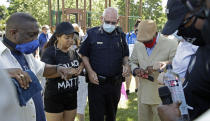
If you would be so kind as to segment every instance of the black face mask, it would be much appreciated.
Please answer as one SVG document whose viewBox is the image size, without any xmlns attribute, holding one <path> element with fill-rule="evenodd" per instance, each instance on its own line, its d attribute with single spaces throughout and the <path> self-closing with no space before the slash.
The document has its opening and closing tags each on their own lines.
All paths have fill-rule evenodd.
<svg viewBox="0 0 210 121">
<path fill-rule="evenodd" d="M 182 36 L 185 40 L 193 44 L 194 45 L 200 46 L 204 46 L 205 44 L 205 43 L 202 37 L 201 33 L 202 32 L 194 27 L 196 26 L 194 26 L 197 19 L 197 17 L 196 17 L 193 22 L 190 26 L 186 28 L 185 26 L 184 28 L 184 24 L 182 25 L 178 28 L 178 32 L 177 34 L 178 36 Z"/>
<path fill-rule="evenodd" d="M 202 36 L 206 43 L 206 44 L 210 45 L 210 34 L 209 36 L 210 32 L 210 11 L 209 9 L 208 17 L 205 22 L 202 29 Z"/>
</svg>

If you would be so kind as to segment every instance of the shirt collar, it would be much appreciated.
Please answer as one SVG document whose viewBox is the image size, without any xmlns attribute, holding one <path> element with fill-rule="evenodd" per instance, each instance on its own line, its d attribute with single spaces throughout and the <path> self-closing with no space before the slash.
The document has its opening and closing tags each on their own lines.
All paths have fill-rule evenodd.
<svg viewBox="0 0 210 121">
<path fill-rule="evenodd" d="M 8 49 L 3 43 L 4 42 L 0 41 L 0 55 L 2 55 L 2 53 Z"/>
</svg>

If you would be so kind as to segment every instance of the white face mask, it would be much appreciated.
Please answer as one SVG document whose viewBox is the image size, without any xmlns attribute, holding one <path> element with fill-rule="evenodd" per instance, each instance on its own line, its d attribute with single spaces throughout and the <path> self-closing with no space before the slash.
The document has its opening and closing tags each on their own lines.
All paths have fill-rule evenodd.
<svg viewBox="0 0 210 121">
<path fill-rule="evenodd" d="M 111 24 L 108 24 L 104 23 L 103 26 L 104 31 L 108 32 L 106 33 L 111 33 L 115 30 L 116 26 Z"/>
</svg>

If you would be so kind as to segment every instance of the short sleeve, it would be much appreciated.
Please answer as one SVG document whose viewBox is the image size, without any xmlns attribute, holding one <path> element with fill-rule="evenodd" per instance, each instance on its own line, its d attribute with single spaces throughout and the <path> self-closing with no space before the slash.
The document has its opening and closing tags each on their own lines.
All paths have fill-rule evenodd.
<svg viewBox="0 0 210 121">
<path fill-rule="evenodd" d="M 129 50 L 128 45 L 125 38 L 127 36 L 123 33 L 120 35 L 122 36 L 122 40 L 124 47 L 124 57 L 127 56 L 129 56 Z"/>
<path fill-rule="evenodd" d="M 80 64 L 82 61 L 82 60 L 77 50 L 75 52 L 76 57 Z"/>
<path fill-rule="evenodd" d="M 36 74 L 39 78 L 43 76 L 44 71 L 45 67 L 45 63 L 39 60 L 34 58 L 34 62 L 36 73 Z"/>
<path fill-rule="evenodd" d="M 89 50 L 90 52 L 90 41 L 87 33 L 85 39 L 80 48 L 79 52 L 82 56 L 86 56 L 89 57 L 90 55 Z"/>
<path fill-rule="evenodd" d="M 39 38 L 39 48 L 41 46 L 42 40 L 42 34 L 40 34 L 38 40 Z"/>
<path fill-rule="evenodd" d="M 55 63 L 55 56 L 54 58 L 55 53 L 55 49 L 52 49 L 55 47 L 50 47 L 46 49 L 45 50 L 41 58 L 41 61 L 45 62 L 45 63 L 54 65 Z"/>
</svg>

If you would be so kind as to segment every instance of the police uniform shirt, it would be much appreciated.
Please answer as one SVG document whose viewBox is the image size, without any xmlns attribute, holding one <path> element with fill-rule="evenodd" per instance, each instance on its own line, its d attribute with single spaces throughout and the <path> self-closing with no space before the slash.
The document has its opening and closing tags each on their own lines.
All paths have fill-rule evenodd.
<svg viewBox="0 0 210 121">
<path fill-rule="evenodd" d="M 210 108 L 210 53 L 210 47 L 206 47 L 208 46 L 204 47 L 199 47 L 195 55 L 195 57 L 192 57 L 192 58 L 187 71 L 186 74 L 186 81 L 185 81 L 183 86 L 186 99 L 188 105 L 194 108 L 193 110 L 189 110 L 191 120 L 193 120 L 200 115 Z"/>
<path fill-rule="evenodd" d="M 105 32 L 102 28 L 103 27 L 95 27 L 87 31 L 87 36 L 80 49 L 79 53 L 80 53 L 84 56 L 88 57 L 90 62 L 91 66 L 95 72 L 99 75 L 107 76 L 110 77 L 118 75 L 121 75 L 122 71 L 122 69 L 123 57 L 128 56 L 129 56 L 129 52 L 127 44 L 125 40 L 125 34 L 117 29 L 115 30 L 110 34 Z"/>
<path fill-rule="evenodd" d="M 80 61 L 79 56 L 75 51 L 75 57 L 71 59 L 68 52 L 67 53 L 63 52 L 57 48 L 53 46 L 52 46 L 48 48 L 44 51 L 44 52 L 41 60 L 46 63 L 49 64 L 62 66 L 68 68 L 78 68 L 80 64 L 81 60 Z M 45 93 L 45 97 L 50 96 L 52 96 L 62 94 L 67 92 L 76 93 L 78 88 L 78 77 L 76 76 L 71 78 L 67 81 L 66 81 L 60 77 L 56 78 L 47 79 Z"/>
</svg>

